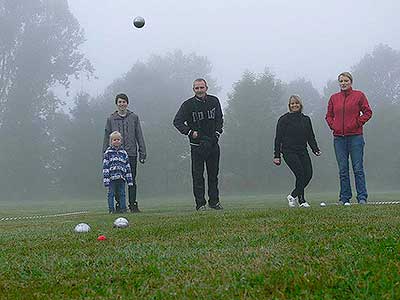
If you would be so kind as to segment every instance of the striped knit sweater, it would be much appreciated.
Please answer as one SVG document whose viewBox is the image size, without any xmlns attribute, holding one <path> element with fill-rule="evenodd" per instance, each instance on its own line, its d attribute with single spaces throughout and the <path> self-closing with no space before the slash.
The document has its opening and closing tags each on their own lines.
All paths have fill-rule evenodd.
<svg viewBox="0 0 400 300">
<path fill-rule="evenodd" d="M 121 147 L 117 149 L 117 148 L 111 146 L 107 148 L 104 154 L 103 165 L 103 182 L 105 187 L 108 187 L 111 181 L 119 179 L 122 179 L 128 183 L 128 185 L 133 185 L 132 175 L 127 152 Z"/>
</svg>

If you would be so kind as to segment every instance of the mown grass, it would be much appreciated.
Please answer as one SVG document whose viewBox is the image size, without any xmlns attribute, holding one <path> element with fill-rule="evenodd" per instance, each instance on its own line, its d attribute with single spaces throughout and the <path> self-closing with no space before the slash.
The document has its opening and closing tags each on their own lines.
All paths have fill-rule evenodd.
<svg viewBox="0 0 400 300">
<path fill-rule="evenodd" d="M 111 224 L 117 216 L 104 213 L 105 201 L 72 201 L 63 203 L 26 204 L 16 208 L 9 204 L 1 203 L 1 216 L 54 212 L 61 209 L 65 210 L 91 208 L 88 214 L 83 215 L 32 220 L 4 221 L 0 223 L 0 299 L 400 299 L 400 205 L 334 207 L 321 208 L 317 205 L 321 200 L 333 202 L 333 195 L 314 194 L 314 206 L 310 209 L 287 209 L 283 200 L 278 200 L 278 196 L 233 197 L 225 199 L 225 211 L 208 211 L 201 213 L 193 212 L 190 200 L 178 199 L 150 199 L 142 205 L 144 213 L 123 215 L 131 221 L 128 229 L 114 229 Z M 76 234 L 72 230 L 78 222 L 89 223 L 92 229 L 88 234 Z M 371 197 L 371 201 L 398 200 L 397 194 L 382 194 Z M 99 234 L 106 235 L 107 241 L 96 241 Z"/>
</svg>

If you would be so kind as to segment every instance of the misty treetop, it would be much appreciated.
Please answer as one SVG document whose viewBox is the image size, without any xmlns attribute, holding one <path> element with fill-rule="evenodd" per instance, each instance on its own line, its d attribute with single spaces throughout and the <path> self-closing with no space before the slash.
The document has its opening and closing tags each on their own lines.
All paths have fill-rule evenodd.
<svg viewBox="0 0 400 300">
<path fill-rule="evenodd" d="M 67 0 L 50 0 L 1 0 L 0 5 L 0 25 L 2 33 L 0 40 L 0 118 L 1 122 L 0 139 L 8 142 L 0 144 L 0 152 L 2 157 L 0 161 L 0 169 L 8 171 L 1 174 L 1 190 L 11 198 L 13 194 L 23 192 L 27 195 L 40 193 L 53 187 L 58 178 L 60 152 L 63 147 L 61 137 L 55 134 L 58 115 L 57 110 L 62 104 L 62 100 L 57 98 L 50 90 L 56 83 L 68 87 L 71 76 L 78 76 L 82 74 L 90 75 L 94 70 L 90 63 L 78 49 L 84 41 L 83 31 L 75 17 L 69 12 Z M 16 188 L 14 183 L 21 183 L 21 188 Z"/>
</svg>

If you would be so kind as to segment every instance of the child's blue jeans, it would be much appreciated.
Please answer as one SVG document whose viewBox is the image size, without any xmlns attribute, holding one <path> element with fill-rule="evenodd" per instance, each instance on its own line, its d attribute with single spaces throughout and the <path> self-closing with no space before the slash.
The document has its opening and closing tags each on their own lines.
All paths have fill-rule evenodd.
<svg viewBox="0 0 400 300">
<path fill-rule="evenodd" d="M 119 200 L 120 204 L 119 209 L 125 212 L 126 208 L 125 185 L 125 181 L 122 179 L 117 179 L 119 180 L 114 180 L 110 181 L 110 183 L 108 191 L 108 207 L 110 212 L 114 212 L 115 211 L 114 204 L 114 199 L 116 195 Z"/>
</svg>

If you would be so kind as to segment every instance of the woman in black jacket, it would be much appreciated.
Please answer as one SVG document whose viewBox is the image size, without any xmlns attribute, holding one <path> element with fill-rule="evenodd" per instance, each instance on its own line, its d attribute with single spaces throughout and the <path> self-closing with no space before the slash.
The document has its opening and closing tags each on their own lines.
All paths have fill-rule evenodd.
<svg viewBox="0 0 400 300">
<path fill-rule="evenodd" d="M 304 190 L 312 178 L 312 164 L 307 149 L 307 143 L 309 144 L 313 153 L 319 157 L 321 153 L 317 145 L 310 118 L 302 113 L 303 105 L 300 97 L 296 95 L 292 95 L 289 99 L 288 107 L 290 111 L 280 117 L 277 124 L 275 141 L 274 156 L 273 163 L 278 166 L 281 164 L 281 152 L 286 163 L 294 174 L 296 179 L 295 188 L 287 197 L 289 207 L 295 207 L 298 201 L 299 207 L 310 207 L 304 196 Z"/>
</svg>

